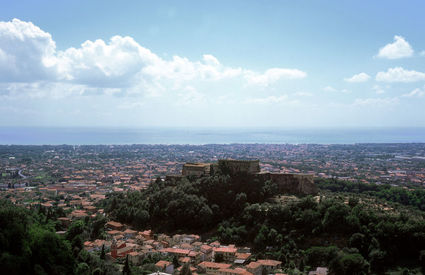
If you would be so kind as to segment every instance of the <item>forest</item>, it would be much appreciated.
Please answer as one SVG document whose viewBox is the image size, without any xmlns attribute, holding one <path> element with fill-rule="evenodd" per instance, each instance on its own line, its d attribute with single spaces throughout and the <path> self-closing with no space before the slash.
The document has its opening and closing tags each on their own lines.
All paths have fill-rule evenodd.
<svg viewBox="0 0 425 275">
<path fill-rule="evenodd" d="M 83 240 L 98 238 L 106 222 L 104 217 L 99 216 L 91 220 L 79 220 L 72 223 L 63 237 L 55 233 L 63 228 L 57 218 L 66 215 L 61 208 L 52 208 L 48 209 L 38 206 L 29 208 L 18 207 L 7 200 L 0 200 L 0 268 L 1 274 L 91 274 L 99 275 L 104 274 L 118 274 L 118 268 L 105 260 L 105 251 L 97 254 L 88 252 L 83 249 Z"/>
<path fill-rule="evenodd" d="M 370 191 L 362 185 L 355 187 L 342 186 L 334 190 L 343 192 L 328 192 L 321 196 L 300 198 L 289 203 L 279 203 L 272 199 L 278 195 L 277 188 L 272 182 L 261 182 L 245 174 L 230 175 L 220 168 L 214 175 L 200 178 L 185 178 L 180 181 L 163 181 L 159 179 L 142 192 L 112 193 L 101 203 L 110 217 L 124 223 L 130 224 L 137 229 L 152 228 L 155 232 L 182 233 L 194 232 L 201 234 L 204 238 L 217 239 L 224 243 L 252 246 L 257 257 L 275 259 L 282 261 L 286 271 L 302 271 L 319 266 L 328 266 L 333 274 L 380 274 L 391 269 L 396 269 L 400 266 L 412 270 L 425 267 L 425 212 L 420 210 L 425 202 L 420 192 L 407 195 L 407 200 L 401 199 L 404 189 L 386 189 L 382 187 Z M 415 207 L 411 208 L 395 207 L 386 210 L 378 204 L 383 199 L 390 204 L 396 202 Z M 331 191 L 334 183 L 321 182 L 318 186 Z M 394 194 L 400 190 L 400 196 L 384 194 Z M 374 194 L 378 200 L 369 200 Z M 364 198 L 362 192 L 370 192 Z"/>
<path fill-rule="evenodd" d="M 319 179 L 315 182 L 321 190 L 328 190 L 334 192 L 343 192 L 348 193 L 368 195 L 404 205 L 413 207 L 425 211 L 425 191 L 423 188 L 415 186 L 407 187 L 392 186 L 387 184 L 383 184 L 379 185 L 375 184 L 368 184 L 357 182 L 344 181 L 333 179 Z"/>
</svg>

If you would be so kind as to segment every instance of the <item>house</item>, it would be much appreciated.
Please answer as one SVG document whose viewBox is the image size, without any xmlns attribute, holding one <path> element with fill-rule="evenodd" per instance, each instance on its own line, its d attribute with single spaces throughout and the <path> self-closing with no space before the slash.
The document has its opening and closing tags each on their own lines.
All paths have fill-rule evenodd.
<svg viewBox="0 0 425 275">
<path fill-rule="evenodd" d="M 257 263 L 260 263 L 267 272 L 270 272 L 277 269 L 281 268 L 281 266 L 282 262 L 274 260 L 257 260 Z"/>
<path fill-rule="evenodd" d="M 262 273 L 262 267 L 261 263 L 256 262 L 252 262 L 250 263 L 246 266 L 247 270 L 248 271 L 253 274 L 256 275 L 261 275 Z"/>
<path fill-rule="evenodd" d="M 189 252 L 188 257 L 190 257 L 191 261 L 192 262 L 196 264 L 198 264 L 202 260 L 201 258 L 202 254 L 203 253 L 199 252 L 193 250 Z"/>
<path fill-rule="evenodd" d="M 218 270 L 223 269 L 227 269 L 231 267 L 231 264 L 219 263 L 212 262 L 208 262 L 204 261 L 205 262 L 201 262 L 198 266 L 198 270 L 200 273 L 213 274 L 217 274 L 219 273 Z M 260 273 L 259 275 L 261 275 Z"/>
<path fill-rule="evenodd" d="M 237 250 L 235 247 L 229 246 L 225 246 L 227 247 L 214 247 L 213 250 L 213 259 L 217 259 L 217 257 L 221 257 L 225 262 L 234 262 L 236 258 L 236 254 Z"/>
<path fill-rule="evenodd" d="M 164 248 L 158 251 L 164 255 L 169 255 L 179 257 L 184 257 L 188 255 L 190 251 L 190 250 L 183 249 L 177 248 Z"/>
<path fill-rule="evenodd" d="M 150 230 L 146 230 L 142 232 L 137 233 L 140 235 L 146 240 L 153 240 L 152 231 Z"/>
<path fill-rule="evenodd" d="M 237 253 L 235 254 L 236 258 L 234 262 L 234 264 L 241 265 L 243 265 L 248 262 L 251 256 L 251 253 Z"/>
<path fill-rule="evenodd" d="M 220 242 L 216 241 L 209 244 L 211 247 L 220 247 Z"/>
<path fill-rule="evenodd" d="M 201 254 L 202 253 L 200 257 L 202 261 L 211 261 L 212 259 L 212 247 L 208 245 L 202 245 L 200 249 Z"/>
<path fill-rule="evenodd" d="M 169 244 L 172 242 L 172 238 L 169 236 L 165 234 L 159 234 L 157 238 L 158 241 L 163 242 L 167 242 Z"/>
<path fill-rule="evenodd" d="M 253 275 L 253 274 L 242 268 L 236 268 L 234 269 L 229 268 L 225 269 L 219 269 L 217 273 L 215 274 L 220 275 Z"/>
<path fill-rule="evenodd" d="M 134 251 L 129 253 L 128 252 L 129 257 L 129 261 L 134 265 L 140 265 L 142 263 L 143 257 L 143 253 Z"/>
<path fill-rule="evenodd" d="M 107 235 L 111 237 L 121 234 L 121 231 L 113 230 L 108 231 L 105 233 L 109 234 Z"/>
<path fill-rule="evenodd" d="M 155 265 L 161 272 L 165 272 L 171 274 L 175 273 L 174 272 L 174 266 L 171 262 L 162 260 L 160 261 L 158 261 Z"/>
<path fill-rule="evenodd" d="M 178 260 L 181 265 L 187 264 L 191 262 L 191 258 L 189 257 L 180 257 Z"/>
<path fill-rule="evenodd" d="M 126 239 L 127 238 L 131 238 L 135 236 L 137 232 L 137 231 L 129 229 L 127 229 L 123 232 Z"/>
<path fill-rule="evenodd" d="M 192 247 L 196 250 L 199 251 L 200 247 L 204 244 L 203 243 L 199 241 L 195 241 L 197 242 L 192 243 Z"/>
<path fill-rule="evenodd" d="M 69 215 L 73 218 L 71 219 L 81 219 L 86 217 L 89 215 L 85 212 L 87 211 L 81 210 L 75 210 Z"/>
<path fill-rule="evenodd" d="M 114 259 L 119 258 L 126 257 L 126 255 L 134 251 L 134 246 L 132 245 L 127 246 L 125 242 L 116 242 L 115 239 L 114 239 L 111 245 L 111 255 Z"/>
<path fill-rule="evenodd" d="M 327 275 L 328 273 L 328 268 L 326 267 L 317 267 L 315 271 L 311 271 L 307 274 L 310 275 Z"/>
<path fill-rule="evenodd" d="M 110 222 L 107 222 L 105 226 L 106 226 L 107 229 L 111 230 L 115 230 L 122 231 L 124 229 L 124 225 L 118 222 L 112 221 L 108 221 Z"/>
<path fill-rule="evenodd" d="M 192 245 L 188 243 L 183 242 L 180 246 L 180 248 L 189 250 L 193 250 L 194 249 Z"/>
<path fill-rule="evenodd" d="M 189 266 L 189 268 L 192 274 L 194 275 L 196 274 L 197 268 L 193 267 L 194 266 Z M 178 268 L 177 269 L 178 273 L 177 271 L 177 274 L 182 274 L 180 273 L 183 267 L 183 265 Z"/>
</svg>

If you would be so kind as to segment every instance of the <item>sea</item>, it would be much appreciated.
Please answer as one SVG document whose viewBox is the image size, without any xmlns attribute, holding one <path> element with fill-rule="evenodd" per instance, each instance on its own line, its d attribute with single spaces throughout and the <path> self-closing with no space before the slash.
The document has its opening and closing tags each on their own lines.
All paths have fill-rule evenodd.
<svg viewBox="0 0 425 275">
<path fill-rule="evenodd" d="M 85 145 L 114 144 L 118 145 L 131 144 L 191 144 L 195 145 L 210 144 L 232 144 L 236 143 L 249 144 L 345 144 L 368 143 L 425 143 L 425 128 L 351 128 L 300 128 L 296 129 L 272 128 L 87 128 L 78 127 L 73 128 L 51 127 L 0 127 L 0 145 L 59 145 L 63 144 L 76 145 Z"/>
</svg>

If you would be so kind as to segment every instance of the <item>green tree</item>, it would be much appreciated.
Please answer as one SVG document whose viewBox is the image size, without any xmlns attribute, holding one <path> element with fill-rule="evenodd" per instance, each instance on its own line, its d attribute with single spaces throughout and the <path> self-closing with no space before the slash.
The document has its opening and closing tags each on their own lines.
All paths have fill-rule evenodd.
<svg viewBox="0 0 425 275">
<path fill-rule="evenodd" d="M 131 275 L 131 271 L 129 263 L 128 255 L 127 254 L 123 269 L 123 275 Z"/>
<path fill-rule="evenodd" d="M 190 269 L 190 267 L 188 263 L 185 263 L 182 267 L 181 271 L 180 272 L 181 275 L 191 275 L 192 273 Z"/>
<path fill-rule="evenodd" d="M 102 248 L 100 256 L 100 259 L 105 260 L 105 247 L 103 243 Z"/>
<path fill-rule="evenodd" d="M 364 259 L 362 255 L 358 254 L 359 253 L 349 254 L 344 253 L 332 261 L 330 266 L 330 270 L 336 274 L 344 274 L 351 275 L 368 274 L 369 272 L 369 263 Z"/>
<path fill-rule="evenodd" d="M 180 265 L 178 261 L 178 260 L 177 256 L 174 256 L 172 260 L 172 262 L 175 270 L 176 269 L 180 266 Z"/>
</svg>

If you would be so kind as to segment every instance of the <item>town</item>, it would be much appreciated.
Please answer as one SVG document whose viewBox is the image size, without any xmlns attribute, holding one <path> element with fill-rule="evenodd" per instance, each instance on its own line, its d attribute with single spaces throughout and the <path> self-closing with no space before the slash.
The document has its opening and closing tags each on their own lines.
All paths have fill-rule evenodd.
<svg viewBox="0 0 425 275">
<path fill-rule="evenodd" d="M 283 274 L 282 262 L 253 254 L 250 247 L 242 247 L 229 243 L 221 243 L 215 238 L 202 239 L 200 235 L 186 232 L 170 235 L 148 229 L 140 231 L 127 224 L 109 218 L 100 204 L 109 194 L 143 190 L 159 182 L 175 181 L 185 177 L 200 177 L 211 174 L 217 165 L 226 164 L 234 173 L 242 171 L 259 178 L 275 180 L 283 193 L 300 190 L 303 195 L 318 193 L 312 178 L 336 178 L 346 181 L 357 181 L 368 184 L 390 183 L 399 186 L 425 186 L 425 148 L 424 144 L 336 145 L 234 145 L 208 145 L 200 146 L 178 145 L 80 146 L 0 146 L 1 190 L 0 197 L 30 209 L 60 209 L 65 214 L 57 219 L 60 224 L 56 234 L 65 236 L 72 224 L 80 220 L 85 222 L 103 217 L 107 219 L 95 239 L 89 238 L 83 241 L 84 248 L 87 252 L 104 254 L 105 260 L 122 265 L 126 261 L 137 267 L 150 262 L 155 264 L 157 274 L 188 274 L 186 269 L 195 274 L 238 275 Z M 327 274 L 328 267 L 317 267 L 308 274 Z M 242 161 L 224 159 L 247 159 Z M 300 184 L 307 187 L 299 188 Z"/>
</svg>

